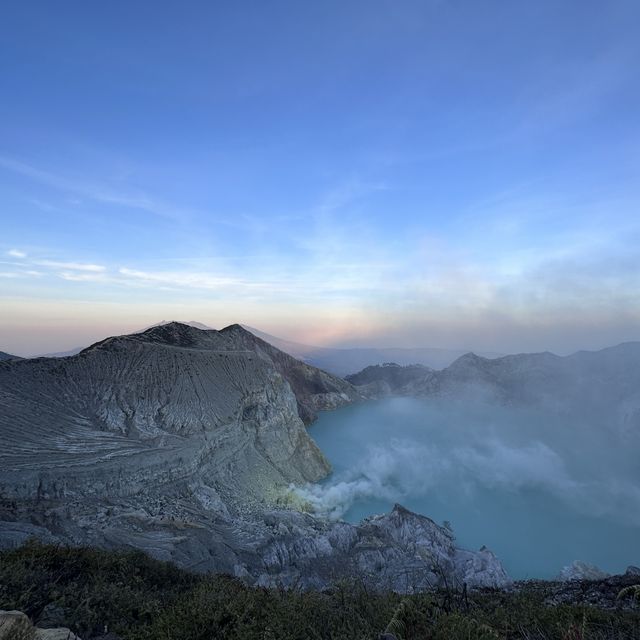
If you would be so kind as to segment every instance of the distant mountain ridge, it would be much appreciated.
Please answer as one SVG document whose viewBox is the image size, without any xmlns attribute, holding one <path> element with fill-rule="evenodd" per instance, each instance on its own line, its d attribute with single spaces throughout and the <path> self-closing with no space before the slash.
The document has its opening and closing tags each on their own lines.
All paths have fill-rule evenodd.
<svg viewBox="0 0 640 640">
<path fill-rule="evenodd" d="M 462 397 L 470 395 L 498 402 L 525 406 L 536 405 L 563 412 L 576 410 L 592 417 L 599 416 L 608 424 L 615 423 L 619 428 L 640 431 L 640 342 L 630 342 L 596 351 L 580 351 L 567 356 L 559 356 L 548 352 L 510 355 L 491 359 L 468 353 L 457 359 L 445 369 L 437 370 L 414 366 L 402 367 L 396 364 L 368 367 L 346 379 L 370 397 L 393 395 L 444 397 Z"/>
<path fill-rule="evenodd" d="M 202 323 L 195 321 L 188 321 L 184 322 L 178 321 L 169 321 L 163 320 L 159 322 L 133 333 L 140 333 L 154 327 L 176 322 L 199 329 L 207 330 L 211 330 L 212 328 Z M 76 355 L 87 347 L 75 347 L 65 351 L 46 353 L 35 357 L 60 358 Z"/>
<path fill-rule="evenodd" d="M 345 379 L 356 386 L 365 386 L 369 385 L 376 388 L 384 388 L 390 393 L 394 392 L 408 395 L 410 388 L 416 386 L 421 380 L 430 379 L 435 369 L 419 364 L 415 364 L 403 366 L 396 363 L 384 363 L 381 365 L 372 365 L 365 368 L 358 373 L 346 376 Z"/>
<path fill-rule="evenodd" d="M 307 345 L 279 338 L 249 326 L 243 325 L 247 330 L 289 354 L 314 366 L 343 377 L 355 373 L 368 366 L 390 362 L 405 365 L 419 364 L 435 369 L 441 369 L 446 367 L 467 351 L 460 349 L 428 348 L 386 348 L 368 347 L 346 348 L 320 347 Z M 479 352 L 486 357 L 498 357 L 504 354 L 489 352 Z"/>
<path fill-rule="evenodd" d="M 4 352 L 0 351 L 0 361 L 9 360 L 20 360 L 23 358 Z"/>
<path fill-rule="evenodd" d="M 420 364 L 436 369 L 444 368 L 466 352 L 462 350 L 435 348 L 343 348 L 319 347 L 295 342 L 277 337 L 245 324 L 240 325 L 254 335 L 299 360 L 338 376 L 343 377 L 349 374 L 353 374 L 370 365 L 381 364 L 385 362 L 393 362 L 401 365 Z M 212 330 L 212 327 L 197 321 L 169 321 L 163 320 L 137 332 L 143 332 L 150 328 L 175 322 L 204 330 Z M 69 350 L 43 354 L 39 357 L 59 358 L 75 355 L 86 347 L 76 347 Z M 503 354 L 488 352 L 479 352 L 486 357 L 498 357 Z"/>
</svg>

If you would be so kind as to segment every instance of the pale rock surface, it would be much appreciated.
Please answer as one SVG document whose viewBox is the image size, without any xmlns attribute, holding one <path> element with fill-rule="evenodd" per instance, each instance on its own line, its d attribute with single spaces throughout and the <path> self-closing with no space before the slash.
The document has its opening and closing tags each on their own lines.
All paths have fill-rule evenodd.
<svg viewBox="0 0 640 640">
<path fill-rule="evenodd" d="M 64 627 L 45 629 L 34 627 L 29 618 L 23 613 L 19 611 L 8 611 L 0 610 L 0 640 L 82 640 L 69 629 Z"/>
<path fill-rule="evenodd" d="M 449 581 L 477 586 L 504 586 L 510 582 L 498 560 L 489 552 L 461 551 L 454 546 L 450 533 L 429 520 L 396 506 L 390 514 L 368 519 L 358 526 L 327 521 L 282 506 L 291 503 L 290 485 L 318 481 L 330 472 L 329 464 L 304 428 L 317 411 L 346 404 L 362 397 L 348 382 L 295 360 L 236 325 L 215 332 L 171 322 L 134 335 L 109 338 L 67 358 L 0 362 L 0 544 L 12 547 L 34 536 L 47 542 L 96 545 L 110 548 L 133 547 L 193 570 L 231 573 L 251 583 L 322 588 L 343 577 L 361 577 L 374 587 L 409 591 Z"/>
<path fill-rule="evenodd" d="M 609 574 L 601 570 L 596 566 L 577 560 L 570 565 L 563 567 L 558 576 L 559 580 L 563 581 L 586 580 L 600 580 L 609 577 Z"/>
</svg>

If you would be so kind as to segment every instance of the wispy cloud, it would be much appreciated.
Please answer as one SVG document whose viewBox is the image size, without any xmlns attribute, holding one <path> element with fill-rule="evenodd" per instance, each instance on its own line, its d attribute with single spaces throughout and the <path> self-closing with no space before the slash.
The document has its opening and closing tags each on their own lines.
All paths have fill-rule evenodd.
<svg viewBox="0 0 640 640">
<path fill-rule="evenodd" d="M 97 202 L 141 210 L 160 217 L 183 222 L 194 214 L 188 208 L 177 206 L 155 198 L 140 190 L 115 189 L 106 185 L 97 183 L 91 180 L 82 180 L 72 179 L 52 172 L 46 171 L 7 156 L 0 156 L 0 166 L 8 170 L 26 177 L 57 190 L 72 194 L 77 197 L 86 198 Z M 80 202 L 76 198 L 75 202 Z"/>
<path fill-rule="evenodd" d="M 184 287 L 216 290 L 221 288 L 236 287 L 247 287 L 249 283 L 237 278 L 216 275 L 211 273 L 201 272 L 177 271 L 147 271 L 134 269 L 123 267 L 118 270 L 119 274 L 125 277 L 141 283 L 145 283 L 155 285 L 168 285 L 178 287 Z"/>
<path fill-rule="evenodd" d="M 57 274 L 57 275 L 64 280 L 74 282 L 102 282 L 106 281 L 106 276 L 102 273 L 97 273 L 93 272 L 91 273 L 63 271 Z"/>
<path fill-rule="evenodd" d="M 29 256 L 24 252 L 16 250 L 11 250 L 6 253 L 15 260 L 11 261 L 7 260 L 0 263 L 13 268 L 13 271 L 6 271 L 4 277 L 10 278 L 31 277 L 40 277 L 48 275 L 52 275 L 68 281 L 90 281 L 105 280 L 107 269 L 106 265 L 73 261 L 56 260 Z"/>
<path fill-rule="evenodd" d="M 106 267 L 102 265 L 87 263 L 69 262 L 50 260 L 36 260 L 32 263 L 40 266 L 59 269 L 78 271 L 98 272 L 102 272 L 106 271 Z"/>
</svg>

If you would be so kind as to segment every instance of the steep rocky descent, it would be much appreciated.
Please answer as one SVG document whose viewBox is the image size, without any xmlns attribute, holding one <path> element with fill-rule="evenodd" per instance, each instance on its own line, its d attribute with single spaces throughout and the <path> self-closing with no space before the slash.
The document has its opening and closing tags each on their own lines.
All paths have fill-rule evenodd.
<svg viewBox="0 0 640 640">
<path fill-rule="evenodd" d="M 131 546 L 190 568 L 226 572 L 263 584 L 298 582 L 307 586 L 325 585 L 332 579 L 372 571 L 372 585 L 387 586 L 391 568 L 398 574 L 416 566 L 421 527 L 413 527 L 414 537 L 394 537 L 392 530 L 405 531 L 409 513 L 356 527 L 343 523 L 330 523 L 289 510 L 274 510 L 274 505 L 287 494 L 288 484 L 315 481 L 328 474 L 329 465 L 306 431 L 298 412 L 343 404 L 358 396 L 350 385 L 294 360 L 235 325 L 221 331 L 203 331 L 173 322 L 135 335 L 109 338 L 65 360 L 35 359 L 0 363 L 0 545 L 15 545 L 34 535 L 44 541 L 105 546 Z M 505 581 L 499 561 L 485 552 L 457 551 L 448 538 L 435 534 L 432 546 L 445 559 L 450 579 L 465 579 L 471 584 Z"/>
<path fill-rule="evenodd" d="M 221 331 L 226 335 L 230 335 L 234 340 L 272 362 L 277 371 L 288 381 L 296 397 L 300 416 L 305 424 L 311 423 L 316 417 L 317 411 L 334 409 L 359 399 L 360 395 L 352 385 L 344 380 L 298 360 L 251 333 L 238 324 L 234 324 Z"/>
</svg>

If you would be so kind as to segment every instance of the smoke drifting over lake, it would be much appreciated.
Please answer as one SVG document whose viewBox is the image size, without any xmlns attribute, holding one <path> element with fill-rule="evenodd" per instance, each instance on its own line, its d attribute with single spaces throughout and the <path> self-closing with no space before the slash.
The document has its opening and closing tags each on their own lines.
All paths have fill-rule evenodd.
<svg viewBox="0 0 640 640">
<path fill-rule="evenodd" d="M 547 410 L 522 409 L 478 403 L 448 405 L 437 401 L 397 398 L 351 407 L 323 416 L 310 432 L 334 465 L 334 475 L 323 483 L 297 490 L 317 511 L 333 517 L 354 520 L 384 510 L 395 501 L 436 519 L 450 520 L 467 546 L 489 545 L 506 561 L 515 575 L 549 575 L 574 559 L 598 562 L 609 570 L 624 569 L 615 563 L 637 561 L 637 537 L 640 532 L 640 470 L 635 458 L 639 438 L 610 424 L 591 420 L 577 409 L 573 415 L 557 415 Z"/>
</svg>

